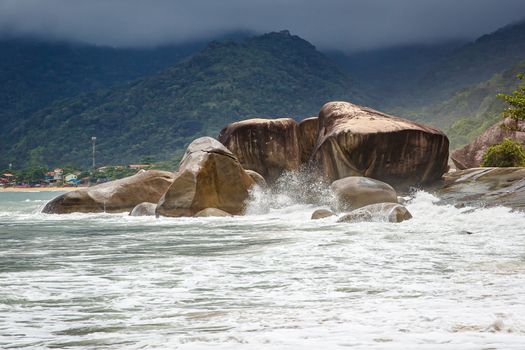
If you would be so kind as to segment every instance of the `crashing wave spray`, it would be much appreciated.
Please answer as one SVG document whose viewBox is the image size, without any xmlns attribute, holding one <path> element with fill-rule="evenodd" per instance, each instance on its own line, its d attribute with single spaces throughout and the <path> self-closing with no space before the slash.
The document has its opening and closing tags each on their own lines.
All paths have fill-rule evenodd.
<svg viewBox="0 0 525 350">
<path fill-rule="evenodd" d="M 273 184 L 266 188 L 261 188 L 259 185 L 252 188 L 246 208 L 246 214 L 263 214 L 269 212 L 270 209 L 279 209 L 295 205 L 310 205 L 332 207 L 335 201 L 334 196 L 327 182 L 308 166 L 304 166 L 296 171 L 284 172 Z"/>
</svg>

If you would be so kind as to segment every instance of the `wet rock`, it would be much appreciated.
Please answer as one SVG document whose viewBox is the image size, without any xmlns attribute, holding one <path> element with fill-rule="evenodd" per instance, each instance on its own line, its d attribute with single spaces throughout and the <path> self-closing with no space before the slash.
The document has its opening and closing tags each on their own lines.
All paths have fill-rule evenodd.
<svg viewBox="0 0 525 350">
<path fill-rule="evenodd" d="M 369 108 L 359 106 L 346 102 L 331 102 L 324 105 L 319 114 L 319 131 L 314 152 L 312 159 L 317 162 L 322 174 L 331 181 L 350 176 L 364 176 L 384 181 L 396 186 L 404 186 L 429 183 L 439 179 L 447 170 L 449 140 L 444 133 L 435 128 L 385 114 Z"/>
<path fill-rule="evenodd" d="M 320 219 L 336 215 L 332 211 L 325 209 L 318 209 L 313 212 L 311 218 L 313 220 Z"/>
<path fill-rule="evenodd" d="M 47 203 L 42 212 L 46 213 L 61 214 L 77 212 L 89 213 L 108 212 L 129 212 L 137 205 L 143 202 L 147 202 L 156 203 L 166 191 L 173 181 L 175 174 L 170 172 L 153 170 L 148 170 L 126 178 L 113 181 L 86 188 L 83 188 L 60 195 Z"/>
<path fill-rule="evenodd" d="M 465 170 L 465 169 L 478 167 L 481 165 L 484 155 L 490 146 L 500 143 L 506 138 L 518 141 L 525 145 L 525 121 L 516 121 L 510 118 L 508 118 L 489 128 L 472 142 L 465 146 L 452 152 L 451 158 L 458 170 Z"/>
<path fill-rule="evenodd" d="M 298 141 L 298 127 L 296 122 L 290 118 L 281 118 L 279 119 L 251 119 L 237 122 L 227 125 L 220 133 L 218 139 L 237 157 L 243 168 L 255 171 L 264 177 L 267 183 L 272 184 L 284 171 L 291 171 L 299 169 L 301 162 L 301 152 Z"/>
<path fill-rule="evenodd" d="M 446 174 L 444 178 L 444 184 L 434 192 L 440 198 L 443 203 L 452 204 L 458 207 L 472 206 L 476 207 L 483 206 L 506 206 L 518 210 L 525 211 L 525 168 L 521 167 L 516 167 L 512 168 L 476 168 L 468 169 Z"/>
<path fill-rule="evenodd" d="M 317 117 L 312 117 L 310 118 L 306 118 L 299 122 L 298 127 L 298 142 L 300 147 L 301 153 L 301 163 L 308 163 L 314 150 L 317 138 L 319 121 Z"/>
<path fill-rule="evenodd" d="M 366 206 L 355 210 L 345 215 L 338 220 L 338 222 L 360 222 L 383 221 L 398 223 L 412 218 L 411 213 L 402 205 L 394 203 L 379 203 Z"/>
<path fill-rule="evenodd" d="M 252 170 L 245 170 L 246 173 L 254 180 L 255 184 L 261 187 L 262 188 L 266 188 L 267 186 L 267 184 L 264 178 L 258 173 Z"/>
<path fill-rule="evenodd" d="M 155 203 L 144 202 L 139 204 L 133 208 L 129 215 L 132 216 L 154 216 L 157 204 Z"/>
<path fill-rule="evenodd" d="M 159 202 L 156 211 L 158 215 L 177 217 L 178 216 L 193 216 L 200 211 L 207 208 L 216 208 L 235 215 L 242 214 L 245 202 L 249 195 L 249 188 L 255 184 L 254 180 L 245 172 L 237 158 L 223 145 L 213 138 L 204 137 L 193 141 L 189 146 L 181 162 L 178 173 L 173 182 Z"/>
<path fill-rule="evenodd" d="M 390 185 L 381 181 L 365 177 L 355 176 L 351 176 L 333 182 L 330 187 L 334 194 L 336 202 L 335 206 L 337 211 L 344 211 L 351 210 L 372 204 L 386 202 L 397 203 L 397 193 Z"/>
<path fill-rule="evenodd" d="M 215 208 L 207 208 L 200 211 L 193 216 L 196 217 L 228 217 L 232 216 L 232 215 L 222 210 Z"/>
</svg>

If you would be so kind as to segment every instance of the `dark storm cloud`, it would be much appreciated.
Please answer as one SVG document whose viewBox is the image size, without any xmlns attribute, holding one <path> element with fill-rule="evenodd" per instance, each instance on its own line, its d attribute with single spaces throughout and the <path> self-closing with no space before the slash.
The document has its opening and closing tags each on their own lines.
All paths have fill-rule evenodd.
<svg viewBox="0 0 525 350">
<path fill-rule="evenodd" d="M 0 36 L 31 36 L 78 41 L 115 46 L 147 46 L 207 38 L 231 31 L 244 30 L 259 32 L 287 29 L 323 48 L 361 49 L 417 42 L 426 42 L 461 37 L 471 38 L 494 30 L 501 26 L 525 17 L 525 0 L 301 0 L 79 0 L 0 0 Z"/>
</svg>

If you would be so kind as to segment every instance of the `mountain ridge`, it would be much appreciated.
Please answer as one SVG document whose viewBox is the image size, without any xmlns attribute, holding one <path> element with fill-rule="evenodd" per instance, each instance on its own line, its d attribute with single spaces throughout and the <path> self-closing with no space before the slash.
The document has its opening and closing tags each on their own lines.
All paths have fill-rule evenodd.
<svg viewBox="0 0 525 350">
<path fill-rule="evenodd" d="M 274 117 L 287 116 L 298 118 L 314 115 L 325 102 L 334 99 L 359 99 L 358 94 L 352 92 L 349 77 L 310 43 L 286 31 L 270 33 L 241 41 L 212 42 L 204 49 L 186 60 L 159 73 L 133 82 L 113 90 L 102 90 L 59 101 L 37 112 L 23 124 L 10 133 L 9 139 L 13 145 L 8 151 L 3 161 L 15 161 L 17 157 L 27 163 L 38 162 L 52 164 L 71 163 L 87 166 L 90 155 L 89 141 L 92 136 L 97 136 L 100 151 L 99 158 L 102 163 L 136 162 L 143 156 L 153 156 L 164 159 L 176 156 L 192 138 L 203 135 L 214 135 L 227 123 L 243 118 L 254 116 Z M 80 145 L 71 144 L 71 140 L 86 140 Z M 68 151 L 64 152 L 63 144 L 68 145 Z"/>
</svg>

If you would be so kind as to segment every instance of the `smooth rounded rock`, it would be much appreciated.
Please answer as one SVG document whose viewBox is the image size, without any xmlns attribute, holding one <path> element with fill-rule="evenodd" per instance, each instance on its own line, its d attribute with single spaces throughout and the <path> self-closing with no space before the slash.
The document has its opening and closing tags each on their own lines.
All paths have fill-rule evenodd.
<svg viewBox="0 0 525 350">
<path fill-rule="evenodd" d="M 139 204 L 133 208 L 129 215 L 132 216 L 154 216 L 155 214 L 157 204 L 155 203 L 144 202 Z"/>
<path fill-rule="evenodd" d="M 398 223 L 412 218 L 411 213 L 402 205 L 394 203 L 377 203 L 357 209 L 345 215 L 338 220 L 338 222 L 360 222 L 383 221 Z"/>
<path fill-rule="evenodd" d="M 267 187 L 267 183 L 263 176 L 258 173 L 252 170 L 245 170 L 246 173 L 254 180 L 255 184 L 261 187 L 261 188 L 265 188 Z"/>
<path fill-rule="evenodd" d="M 314 211 L 311 216 L 311 219 L 314 220 L 320 219 L 328 217 L 333 216 L 336 214 L 331 211 L 326 209 L 319 209 L 315 211 Z"/>
<path fill-rule="evenodd" d="M 256 182 L 246 173 L 237 159 L 226 147 L 213 138 L 204 137 L 191 142 L 181 162 L 178 173 L 173 182 L 159 202 L 156 211 L 158 215 L 175 217 L 182 216 L 193 216 L 200 211 L 207 208 L 216 208 L 235 215 L 243 214 L 246 199 L 249 197 L 249 190 Z"/>
<path fill-rule="evenodd" d="M 172 183 L 176 174 L 170 172 L 153 170 L 140 172 L 132 176 L 90 187 L 80 189 L 66 193 L 55 198 L 45 205 L 42 211 L 44 213 L 63 214 L 77 212 L 89 213 L 108 212 L 129 212 L 137 205 L 143 202 L 157 203 L 161 197 Z"/>
<path fill-rule="evenodd" d="M 346 211 L 356 209 L 371 204 L 388 202 L 393 203 L 397 203 L 397 194 L 393 187 L 388 184 L 381 181 L 365 177 L 355 176 L 351 176 L 333 182 L 330 187 L 333 192 L 336 201 L 335 206 L 337 211 Z"/>
<path fill-rule="evenodd" d="M 216 208 L 207 208 L 198 212 L 193 216 L 196 217 L 228 217 L 233 216 L 227 212 L 224 211 Z"/>
</svg>

